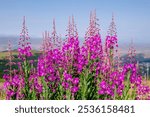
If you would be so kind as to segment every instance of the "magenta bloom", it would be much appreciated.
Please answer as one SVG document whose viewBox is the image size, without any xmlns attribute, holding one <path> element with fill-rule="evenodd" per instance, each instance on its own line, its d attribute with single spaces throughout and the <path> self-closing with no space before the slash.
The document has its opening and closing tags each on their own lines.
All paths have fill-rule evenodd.
<svg viewBox="0 0 150 117">
<path fill-rule="evenodd" d="M 72 81 L 74 85 L 77 85 L 79 82 L 79 78 L 74 78 L 73 81 Z"/>
<path fill-rule="evenodd" d="M 104 90 L 100 90 L 99 89 L 98 94 L 101 95 L 105 94 Z"/>
<path fill-rule="evenodd" d="M 72 87 L 71 90 L 72 93 L 76 93 L 79 89 L 78 87 Z"/>
<path fill-rule="evenodd" d="M 99 86 L 101 87 L 99 88 L 106 89 L 107 87 L 107 83 L 104 81 L 102 81 Z"/>
<path fill-rule="evenodd" d="M 69 83 L 66 82 L 62 82 L 62 87 L 63 85 L 64 89 L 68 89 L 69 87 Z"/>
</svg>

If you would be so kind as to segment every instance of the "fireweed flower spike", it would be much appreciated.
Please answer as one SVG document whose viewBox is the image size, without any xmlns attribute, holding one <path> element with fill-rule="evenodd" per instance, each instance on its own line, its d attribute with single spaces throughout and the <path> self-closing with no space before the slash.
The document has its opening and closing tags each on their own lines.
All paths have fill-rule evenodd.
<svg viewBox="0 0 150 117">
<path fill-rule="evenodd" d="M 81 99 L 88 99 L 93 98 L 93 99 L 97 98 L 97 94 L 93 92 L 98 92 L 97 86 L 98 87 L 99 78 L 97 77 L 99 73 L 99 69 L 102 62 L 103 53 L 102 46 L 101 37 L 99 31 L 100 31 L 99 26 L 97 22 L 98 20 L 96 16 L 96 12 L 94 11 L 95 12 L 91 12 L 90 17 L 90 21 L 89 26 L 86 33 L 85 38 L 85 40 L 83 45 L 81 48 L 80 53 L 79 57 L 80 56 L 78 68 L 78 72 L 80 73 L 79 93 L 81 93 L 82 94 Z M 97 76 L 96 74 L 97 72 Z"/>
<path fill-rule="evenodd" d="M 78 62 L 80 58 L 79 59 L 80 50 L 78 36 L 77 29 L 74 21 L 74 17 L 72 15 L 72 22 L 69 17 L 69 19 L 68 30 L 67 28 L 68 34 L 66 36 L 67 38 L 65 42 L 63 43 L 62 48 L 62 54 L 63 68 L 67 73 L 73 76 L 73 80 L 76 77 L 78 77 L 78 68 L 79 62 Z M 75 93 L 76 93 L 78 88 L 77 87 L 75 88 L 73 84 L 74 83 L 70 83 L 70 89 L 66 91 L 66 99 L 74 99 Z"/>
<path fill-rule="evenodd" d="M 27 59 L 25 58 L 28 57 L 32 56 L 30 42 L 29 43 L 30 38 L 28 34 L 28 30 L 27 29 L 25 20 L 25 16 L 23 17 L 22 32 L 20 33 L 19 46 L 18 50 L 19 54 L 18 57 L 22 59 L 23 60 Z"/>
<path fill-rule="evenodd" d="M 26 28 L 25 15 L 23 18 L 22 30 L 20 34 L 19 44 L 18 51 L 18 56 L 21 60 L 22 63 L 21 64 L 20 68 L 21 72 L 20 73 L 20 77 L 19 75 L 20 79 L 24 82 L 24 87 L 23 87 L 21 92 L 23 93 L 24 97 L 25 98 L 32 99 L 30 91 L 30 87 L 29 82 L 30 84 L 29 78 L 31 73 L 30 69 L 31 71 L 31 64 L 29 60 L 29 59 L 32 55 L 30 43 L 30 36 L 29 38 L 27 27 Z"/>
<path fill-rule="evenodd" d="M 45 54 L 53 48 L 52 45 L 53 47 L 51 40 L 50 35 L 49 37 L 49 32 L 45 31 L 43 34 L 43 39 L 42 48 L 41 49 L 43 54 Z"/>
<path fill-rule="evenodd" d="M 51 36 L 51 40 L 53 47 L 51 48 L 55 49 L 58 48 L 59 44 L 59 40 L 60 42 L 59 37 L 57 34 L 56 30 L 55 19 L 53 19 L 53 25 L 52 30 L 53 28 Z"/>
<path fill-rule="evenodd" d="M 51 37 L 46 31 L 43 35 L 43 52 L 38 59 L 38 65 L 37 67 L 38 75 L 40 78 L 42 83 L 43 89 L 42 95 L 43 99 L 54 99 L 54 97 L 56 95 L 58 95 L 57 92 L 58 94 L 60 89 L 62 93 L 61 94 L 62 96 L 56 97 L 55 98 L 58 99 L 63 99 L 63 92 L 62 92 L 63 90 L 61 86 L 60 86 L 63 81 L 62 77 L 61 73 L 62 75 L 63 70 L 62 66 L 63 66 L 62 62 L 62 58 L 61 45 L 58 44 L 61 44 L 58 36 L 57 35 L 55 23 L 55 20 L 53 20 L 53 29 Z"/>
<path fill-rule="evenodd" d="M 106 57 L 107 55 L 109 59 L 108 63 L 109 61 L 109 64 L 114 65 L 113 60 L 113 58 L 116 51 L 117 53 L 118 42 L 116 30 L 116 26 L 114 21 L 114 17 L 112 14 L 112 20 L 108 31 L 108 35 L 106 37 L 105 43 L 105 47 Z"/>
<path fill-rule="evenodd" d="M 5 64 L 9 66 L 9 68 L 3 76 L 4 80 L 5 78 L 4 87 L 6 91 L 6 99 L 14 99 L 18 98 L 19 94 L 20 80 L 18 74 L 15 73 L 18 72 L 14 69 L 14 65 L 17 65 L 15 64 L 17 63 L 13 62 L 14 56 L 12 54 L 12 45 L 10 40 L 8 43 L 8 62 L 9 63 Z"/>
<path fill-rule="evenodd" d="M 128 63 L 136 63 L 137 62 L 135 56 L 136 58 L 136 51 L 133 44 L 133 40 L 131 40 L 131 43 L 129 47 L 128 53 L 128 57 L 127 60 L 128 58 Z"/>
</svg>

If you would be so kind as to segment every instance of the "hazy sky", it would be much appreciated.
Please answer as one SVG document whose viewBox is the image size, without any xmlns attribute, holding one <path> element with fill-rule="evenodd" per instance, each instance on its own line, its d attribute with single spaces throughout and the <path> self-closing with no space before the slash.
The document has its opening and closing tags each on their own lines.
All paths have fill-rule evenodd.
<svg viewBox="0 0 150 117">
<path fill-rule="evenodd" d="M 29 30 L 29 35 L 32 37 L 42 37 L 42 32 L 46 30 L 51 31 L 52 27 L 52 19 L 55 18 L 56 20 L 56 24 L 57 32 L 63 36 L 66 34 L 66 29 L 68 21 L 68 16 L 74 15 L 80 37 L 83 37 L 88 26 L 89 22 L 89 15 L 90 11 L 96 9 L 97 13 L 97 17 L 99 18 L 99 22 L 101 29 L 101 33 L 103 37 L 105 36 L 109 25 L 111 20 L 112 13 L 114 13 L 117 26 L 118 37 L 119 37 L 121 41 L 131 40 L 131 38 L 138 41 L 145 42 L 150 41 L 150 0 L 0 0 L 0 36 L 10 36 L 15 35 L 19 36 L 21 30 L 22 20 L 23 16 L 26 16 L 26 20 L 27 26 Z"/>
</svg>

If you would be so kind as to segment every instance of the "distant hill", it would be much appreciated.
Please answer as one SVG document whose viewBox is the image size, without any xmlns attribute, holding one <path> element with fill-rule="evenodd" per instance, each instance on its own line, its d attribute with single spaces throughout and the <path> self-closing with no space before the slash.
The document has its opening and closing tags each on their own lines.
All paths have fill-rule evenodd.
<svg viewBox="0 0 150 117">
<path fill-rule="evenodd" d="M 13 49 L 17 49 L 18 47 L 19 35 L 18 37 L 16 36 L 17 37 L 13 36 L 0 36 L 0 51 L 6 51 L 7 49 L 8 41 L 10 40 L 11 41 L 13 45 Z M 40 47 L 42 40 L 41 38 L 31 38 L 30 40 L 32 48 L 32 49 L 36 50 L 40 49 Z"/>
<path fill-rule="evenodd" d="M 5 51 L 7 50 L 8 40 L 12 40 L 11 41 L 13 45 L 13 49 L 17 49 L 18 47 L 19 36 L 0 36 L 0 51 Z M 141 53 L 145 55 L 145 57 L 150 58 L 150 42 L 140 41 L 136 40 L 135 42 L 134 40 L 134 45 L 137 53 Z M 121 40 L 120 38 L 119 43 L 119 48 L 121 48 L 121 54 L 123 55 L 127 53 L 129 48 L 130 41 L 125 40 Z M 41 46 L 42 40 L 42 38 L 32 38 L 31 36 L 30 42 L 31 40 L 31 45 L 33 50 L 39 50 Z M 83 38 L 79 38 L 81 44 L 82 44 L 84 39 Z"/>
</svg>

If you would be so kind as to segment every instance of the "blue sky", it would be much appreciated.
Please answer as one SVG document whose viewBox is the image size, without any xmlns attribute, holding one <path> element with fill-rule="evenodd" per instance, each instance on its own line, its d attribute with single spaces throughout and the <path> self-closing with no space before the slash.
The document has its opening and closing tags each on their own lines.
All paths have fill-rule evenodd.
<svg viewBox="0 0 150 117">
<path fill-rule="evenodd" d="M 115 21 L 117 26 L 117 30 L 120 41 L 128 41 L 132 39 L 141 42 L 150 42 L 150 0 L 0 0 L 0 36 L 19 36 L 21 30 L 22 20 L 23 16 L 26 16 L 26 20 L 27 26 L 29 30 L 29 34 L 31 37 L 42 37 L 42 32 L 46 30 L 51 31 L 52 27 L 52 21 L 54 17 L 56 20 L 56 24 L 57 32 L 63 36 L 66 34 L 66 30 L 69 16 L 74 15 L 80 37 L 83 37 L 88 26 L 89 22 L 89 15 L 90 11 L 96 9 L 97 13 L 97 17 L 99 18 L 99 25 L 100 23 L 102 37 L 104 38 L 111 20 L 112 12 L 115 16 Z"/>
</svg>

